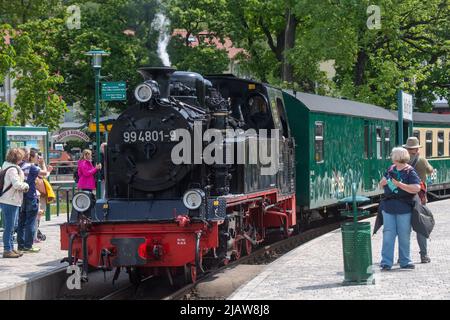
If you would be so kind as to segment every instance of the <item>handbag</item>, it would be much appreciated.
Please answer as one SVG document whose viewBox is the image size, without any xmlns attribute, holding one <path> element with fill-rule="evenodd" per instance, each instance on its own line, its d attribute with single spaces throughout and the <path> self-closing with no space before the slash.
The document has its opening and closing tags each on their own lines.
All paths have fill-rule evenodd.
<svg viewBox="0 0 450 320">
<path fill-rule="evenodd" d="M 44 182 L 43 178 L 38 177 L 35 181 L 37 191 L 39 192 L 41 196 L 46 197 L 47 195 L 47 191 Z"/>
<path fill-rule="evenodd" d="M 412 229 L 416 232 L 421 234 L 427 238 L 429 238 L 435 224 L 435 221 L 431 211 L 427 206 L 421 204 L 420 200 L 416 198 L 415 202 L 416 201 L 412 211 L 411 221 Z"/>
<path fill-rule="evenodd" d="M 51 203 L 56 199 L 55 194 L 53 188 L 52 188 L 50 183 L 45 179 L 43 179 L 44 185 L 46 189 L 47 201 L 47 203 Z"/>
</svg>

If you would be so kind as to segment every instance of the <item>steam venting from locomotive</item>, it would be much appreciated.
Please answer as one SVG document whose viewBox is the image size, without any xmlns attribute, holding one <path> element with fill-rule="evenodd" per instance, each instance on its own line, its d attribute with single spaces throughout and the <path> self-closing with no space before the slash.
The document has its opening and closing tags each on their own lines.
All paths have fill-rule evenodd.
<svg viewBox="0 0 450 320">
<path fill-rule="evenodd" d="M 158 55 L 162 62 L 164 66 L 170 66 L 171 64 L 168 52 L 167 51 L 167 47 L 170 40 L 169 28 L 170 22 L 168 18 L 162 13 L 157 13 L 153 22 L 152 23 L 152 27 L 159 30 L 159 34 L 157 47 L 157 51 Z"/>
</svg>

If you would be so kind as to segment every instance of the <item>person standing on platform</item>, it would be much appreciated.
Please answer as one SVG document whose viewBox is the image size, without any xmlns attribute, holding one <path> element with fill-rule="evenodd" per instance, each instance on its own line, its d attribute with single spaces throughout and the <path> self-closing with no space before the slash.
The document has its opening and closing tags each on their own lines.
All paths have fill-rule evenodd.
<svg viewBox="0 0 450 320">
<path fill-rule="evenodd" d="M 2 173 L 0 176 L 3 180 L 3 187 L 0 198 L 0 208 L 2 212 L 4 223 L 3 241 L 4 247 L 3 258 L 18 258 L 23 255 L 20 251 L 14 250 L 13 237 L 14 229 L 18 214 L 23 201 L 23 193 L 28 191 L 29 187 L 25 180 L 24 174 L 19 165 L 22 161 L 24 156 L 24 152 L 17 148 L 12 148 L 7 152 L 6 159 L 1 168 Z"/>
<path fill-rule="evenodd" d="M 411 260 L 410 253 L 410 245 L 411 221 L 413 198 L 420 190 L 420 179 L 415 170 L 407 163 L 410 159 L 409 153 L 405 148 L 397 147 L 392 150 L 391 157 L 393 164 L 386 172 L 379 185 L 384 189 L 385 198 L 382 203 L 383 230 L 382 259 L 380 265 L 383 270 L 390 270 L 393 264 L 395 240 L 398 235 L 399 249 L 400 267 L 404 269 L 414 269 L 415 267 Z"/>
<path fill-rule="evenodd" d="M 81 158 L 78 162 L 78 173 L 79 181 L 78 179 L 77 187 L 79 190 L 86 191 L 93 193 L 96 188 L 95 174 L 102 168 L 102 165 L 99 163 L 94 167 L 92 163 L 92 151 L 88 149 L 85 149 L 82 154 Z"/>
<path fill-rule="evenodd" d="M 420 156 L 419 151 L 420 146 L 419 141 L 416 137 L 409 137 L 406 144 L 402 146 L 407 149 L 410 156 L 410 160 L 409 163 L 417 172 L 421 181 L 421 189 L 418 194 L 423 206 L 427 203 L 427 195 L 426 197 L 427 187 L 426 182 L 427 174 L 431 174 L 433 172 L 433 168 L 426 159 Z M 416 233 L 417 237 L 417 240 L 420 250 L 421 263 L 427 263 L 432 262 L 428 255 L 427 244 L 427 238 L 420 233 Z"/>
<path fill-rule="evenodd" d="M 36 187 L 36 178 L 45 176 L 52 171 L 52 167 L 49 166 L 48 171 L 40 169 L 37 165 L 39 161 L 38 151 L 32 148 L 29 153 L 29 157 L 28 161 L 22 164 L 22 170 L 28 172 L 26 180 L 29 186 L 29 190 L 25 194 L 21 212 L 19 216 L 17 235 L 17 239 L 19 250 L 28 253 L 35 253 L 40 251 L 40 248 L 32 246 L 36 227 L 37 216 L 39 209 L 39 199 Z"/>
</svg>

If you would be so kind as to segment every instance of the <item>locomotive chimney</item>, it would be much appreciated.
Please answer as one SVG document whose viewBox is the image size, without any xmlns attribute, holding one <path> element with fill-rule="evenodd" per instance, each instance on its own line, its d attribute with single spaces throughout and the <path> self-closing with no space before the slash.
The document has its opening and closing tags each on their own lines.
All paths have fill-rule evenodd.
<svg viewBox="0 0 450 320">
<path fill-rule="evenodd" d="M 168 99 L 170 87 L 169 88 L 170 82 L 170 76 L 174 73 L 176 69 L 168 67 L 142 67 L 137 70 L 144 78 L 144 80 L 155 80 L 159 84 L 160 94 L 160 99 Z"/>
</svg>

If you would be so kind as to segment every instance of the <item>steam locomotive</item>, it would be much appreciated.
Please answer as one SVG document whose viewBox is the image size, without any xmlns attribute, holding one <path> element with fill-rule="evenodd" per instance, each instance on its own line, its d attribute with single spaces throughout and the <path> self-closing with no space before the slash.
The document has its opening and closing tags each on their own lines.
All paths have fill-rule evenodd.
<svg viewBox="0 0 450 320">
<path fill-rule="evenodd" d="M 75 193 L 69 222 L 61 225 L 61 248 L 68 251 L 67 261 L 73 265 L 82 260 L 82 277 L 86 281 L 89 267 L 100 268 L 106 271 L 115 270 L 115 280 L 124 268 L 134 283 L 144 276 L 167 274 L 171 283 L 177 274 L 188 282 L 195 282 L 198 272 L 230 261 L 250 252 L 273 232 L 286 238 L 295 230 L 296 219 L 294 140 L 291 135 L 281 90 L 262 84 L 228 75 L 218 75 L 205 78 L 198 73 L 177 71 L 166 67 L 159 68 L 143 67 L 138 70 L 144 80 L 134 91 L 136 100 L 116 120 L 108 138 L 105 154 L 105 198 L 95 200 L 92 194 L 81 192 Z"/>
</svg>

